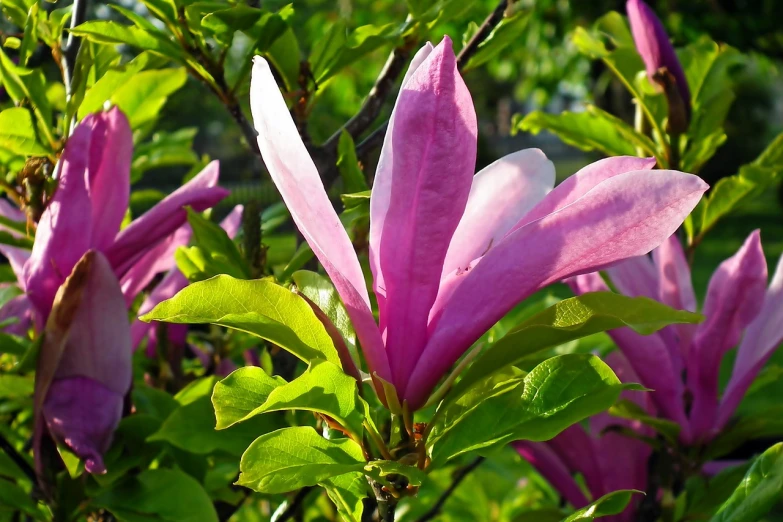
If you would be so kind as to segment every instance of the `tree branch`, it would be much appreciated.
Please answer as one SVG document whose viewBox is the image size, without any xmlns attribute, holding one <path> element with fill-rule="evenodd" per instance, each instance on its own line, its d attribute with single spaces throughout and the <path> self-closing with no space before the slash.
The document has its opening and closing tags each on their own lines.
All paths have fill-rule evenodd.
<svg viewBox="0 0 783 522">
<path fill-rule="evenodd" d="M 307 487 L 304 487 L 298 491 L 294 497 L 283 512 L 276 518 L 276 522 L 284 522 L 291 519 L 301 510 L 303 501 L 313 488 L 311 485 Z"/>
<path fill-rule="evenodd" d="M 462 70 L 469 60 L 477 51 L 481 43 L 486 40 L 495 28 L 500 23 L 504 16 L 509 4 L 509 0 L 501 0 L 492 12 L 487 17 L 482 24 L 479 29 L 458 54 L 456 60 L 458 69 Z M 388 127 L 388 121 L 375 130 L 366 138 L 356 146 L 357 157 L 362 158 L 382 144 Z"/>
<path fill-rule="evenodd" d="M 485 459 L 485 457 L 480 456 L 467 465 L 455 471 L 452 478 L 452 482 L 448 488 L 443 492 L 435 504 L 423 515 L 416 522 L 426 522 L 435 519 L 440 513 L 447 500 L 466 477 L 471 472 L 479 466 Z"/>
<path fill-rule="evenodd" d="M 70 32 L 65 45 L 62 50 L 62 63 L 66 92 L 68 98 L 72 95 L 73 87 L 72 83 L 76 60 L 78 53 L 80 43 L 80 39 Z M 88 0 L 74 0 L 72 13 L 70 23 L 70 30 L 85 22 Z"/>
</svg>

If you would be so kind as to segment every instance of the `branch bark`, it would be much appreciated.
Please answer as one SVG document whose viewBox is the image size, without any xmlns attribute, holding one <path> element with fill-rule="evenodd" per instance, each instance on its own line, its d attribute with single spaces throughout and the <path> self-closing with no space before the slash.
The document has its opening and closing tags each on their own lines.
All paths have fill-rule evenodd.
<svg viewBox="0 0 783 522">
<path fill-rule="evenodd" d="M 447 500 L 466 477 L 471 472 L 477 468 L 485 459 L 485 457 L 480 456 L 467 465 L 457 470 L 453 475 L 451 484 L 441 495 L 435 504 L 423 515 L 416 522 L 426 522 L 435 519 L 440 513 Z"/>
<path fill-rule="evenodd" d="M 70 32 L 65 45 L 62 50 L 62 62 L 66 91 L 66 95 L 68 98 L 72 95 L 73 87 L 72 82 L 75 65 L 80 43 L 80 39 Z M 74 0 L 72 13 L 70 23 L 70 30 L 85 22 L 88 0 Z"/>
</svg>

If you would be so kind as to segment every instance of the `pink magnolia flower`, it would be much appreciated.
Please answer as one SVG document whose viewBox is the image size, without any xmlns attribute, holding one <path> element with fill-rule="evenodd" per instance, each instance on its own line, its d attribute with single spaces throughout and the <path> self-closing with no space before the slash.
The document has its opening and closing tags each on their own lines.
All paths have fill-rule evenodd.
<svg viewBox="0 0 783 522">
<path fill-rule="evenodd" d="M 628 329 L 615 330 L 609 333 L 630 363 L 644 385 L 654 390 L 651 395 L 657 413 L 681 425 L 681 438 L 685 443 L 709 440 L 725 427 L 749 386 L 783 338 L 783 257 L 767 290 L 767 268 L 758 231 L 754 231 L 735 255 L 722 263 L 711 277 L 702 312 L 707 319 L 699 325 L 675 325 L 649 336 L 641 336 Z M 611 268 L 607 272 L 618 291 L 628 295 L 649 297 L 676 308 L 696 311 L 697 305 L 691 282 L 690 271 L 678 239 L 672 236 L 649 256 L 642 256 Z M 729 384 L 721 397 L 719 390 L 719 370 L 723 355 L 739 343 L 739 349 Z M 576 293 L 608 289 L 598 273 L 576 276 L 568 282 Z M 685 405 L 688 395 L 692 403 L 688 414 Z"/>
<path fill-rule="evenodd" d="M 680 95 L 689 114 L 691 109 L 691 95 L 684 71 L 663 25 L 650 7 L 642 0 L 627 0 L 626 8 L 632 32 L 636 47 L 645 64 L 647 74 L 651 81 L 658 70 L 665 67 L 674 79 Z"/>
<path fill-rule="evenodd" d="M 371 196 L 369 254 L 379 312 L 378 324 L 374 319 L 362 270 L 350 241 L 329 200 L 316 169 L 303 144 L 265 59 L 255 58 L 251 88 L 251 107 L 263 159 L 298 227 L 334 283 L 347 308 L 372 375 L 394 384 L 398 397 L 413 410 L 421 407 L 445 372 L 489 328 L 521 300 L 550 283 L 651 251 L 677 228 L 708 188 L 698 177 L 674 171 L 649 172 L 655 161 L 635 158 L 612 158 L 590 165 L 553 190 L 554 168 L 539 150 L 524 150 L 504 157 L 475 175 L 477 125 L 471 97 L 457 69 L 450 38 L 446 37 L 435 49 L 427 43 L 415 56 L 403 82 L 386 135 Z"/>
<path fill-rule="evenodd" d="M 60 159 L 58 188 L 40 220 L 31 254 L 24 264 L 22 284 L 40 322 L 46 324 L 46 333 L 36 374 L 36 454 L 40 456 L 40 444 L 45 426 L 54 438 L 68 446 L 85 461 L 88 472 L 104 472 L 102 454 L 110 443 L 113 432 L 122 415 L 122 402 L 131 385 L 131 339 L 127 305 L 154 276 L 157 264 L 148 256 L 186 222 L 185 204 L 202 211 L 227 196 L 227 191 L 216 186 L 219 169 L 214 161 L 201 173 L 121 231 L 120 227 L 128 209 L 132 152 L 131 129 L 125 116 L 115 108 L 107 112 L 87 116 L 75 129 Z"/>
<path fill-rule="evenodd" d="M 603 496 L 614 491 L 631 489 L 646 492 L 648 481 L 648 461 L 652 452 L 651 447 L 640 440 L 629 437 L 607 428 L 618 426 L 635 431 L 640 435 L 649 436 L 651 431 L 639 423 L 613 417 L 606 413 L 590 417 L 587 429 L 579 424 L 572 425 L 550 441 L 544 442 L 516 441 L 512 445 L 575 509 L 580 509 Z M 622 355 L 615 352 L 608 357 L 607 362 L 623 382 L 638 382 L 637 378 Z M 638 494 L 621 514 L 606 518 L 610 522 L 631 522 L 636 520 L 635 510 L 642 497 Z M 648 398 L 645 393 L 625 391 L 622 397 L 633 401 L 646 409 Z M 578 473 L 584 478 L 585 488 L 581 487 L 575 478 Z"/>
</svg>

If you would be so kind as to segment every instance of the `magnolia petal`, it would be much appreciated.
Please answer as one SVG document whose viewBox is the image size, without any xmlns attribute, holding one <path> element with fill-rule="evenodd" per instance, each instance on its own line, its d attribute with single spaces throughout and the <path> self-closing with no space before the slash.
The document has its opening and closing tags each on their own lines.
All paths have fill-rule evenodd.
<svg viewBox="0 0 783 522">
<path fill-rule="evenodd" d="M 451 240 L 442 271 L 443 277 L 450 272 L 464 270 L 474 260 L 481 257 L 494 245 L 500 242 L 508 231 L 552 190 L 555 180 L 555 171 L 554 166 L 539 149 L 524 149 L 508 155 L 496 161 L 476 174 L 473 179 L 465 211 Z"/>
<path fill-rule="evenodd" d="M 653 158 L 639 158 L 627 156 L 604 158 L 603 159 L 586 166 L 565 180 L 556 187 L 537 205 L 528 213 L 510 230 L 509 234 L 534 221 L 565 207 L 582 197 L 600 183 L 612 177 L 628 172 L 652 169 L 657 161 Z"/>
<path fill-rule="evenodd" d="M 762 309 L 753 321 L 748 327 L 738 351 L 731 377 L 721 401 L 716 429 L 720 430 L 727 424 L 748 389 L 762 368 L 783 340 L 783 281 L 783 256 L 781 256 L 771 282 L 764 299 Z"/>
<path fill-rule="evenodd" d="M 80 376 L 90 378 L 102 384 L 119 395 L 124 396 L 130 388 L 132 376 L 130 330 L 125 303 L 119 284 L 106 259 L 100 252 L 90 251 L 87 256 L 93 255 L 93 259 L 82 290 L 81 298 L 72 320 L 64 349 L 55 373 L 55 379 L 61 379 Z"/>
<path fill-rule="evenodd" d="M 657 300 L 673 308 L 695 312 L 697 308 L 697 303 L 691 280 L 690 268 L 681 244 L 675 233 L 670 238 L 653 251 L 653 258 L 658 274 L 658 282 L 659 286 Z M 693 336 L 696 330 L 696 325 L 683 324 L 667 327 L 665 331 L 672 332 L 676 335 L 680 353 L 683 358 L 687 358 Z"/>
<path fill-rule="evenodd" d="M 606 489 L 604 485 L 604 479 L 596 453 L 589 450 L 593 445 L 593 440 L 580 423 L 567 428 L 555 437 L 546 443 L 560 458 L 572 474 L 582 474 L 588 489 L 593 498 L 601 497 Z"/>
<path fill-rule="evenodd" d="M 137 314 L 139 316 L 146 314 L 162 301 L 172 298 L 189 283 L 186 277 L 177 269 L 173 269 L 159 282 L 142 303 Z M 157 322 L 146 323 L 136 319 L 133 324 L 131 330 L 131 344 L 134 351 L 137 349 L 140 343 L 147 334 L 153 332 L 157 327 Z M 169 327 L 179 326 L 171 324 Z"/>
<path fill-rule="evenodd" d="M 317 171 L 302 141 L 266 60 L 257 56 L 254 60 L 250 93 L 252 113 L 260 150 L 271 177 L 281 194 L 298 228 L 331 278 L 345 305 L 361 343 L 371 371 L 386 379 L 392 378 L 381 337 L 371 312 L 369 299 L 363 274 L 352 245 L 327 195 Z"/>
<path fill-rule="evenodd" d="M 518 441 L 511 444 L 515 450 L 537 470 L 563 497 L 569 503 L 576 508 L 581 508 L 590 503 L 558 454 L 544 443 L 536 443 L 525 441 Z M 582 451 L 591 451 L 588 447 Z"/>
<path fill-rule="evenodd" d="M 27 335 L 28 331 L 33 324 L 33 307 L 27 295 L 18 295 L 4 304 L 0 309 L 0 323 L 12 319 L 17 319 L 14 323 L 4 327 L 2 331 L 6 333 L 23 337 Z"/>
<path fill-rule="evenodd" d="M 394 158 L 394 134 L 393 130 L 397 111 L 393 109 L 385 135 L 373 182 L 370 207 L 369 259 L 374 282 L 373 287 L 378 303 L 379 313 L 381 317 L 380 328 L 381 332 L 385 331 L 385 286 L 380 265 L 380 242 L 390 201 Z M 433 50 L 431 43 L 427 42 L 414 56 L 403 80 L 395 107 L 408 81 L 412 75 Z"/>
<path fill-rule="evenodd" d="M 84 118 L 80 125 L 88 126 L 91 131 L 88 155 L 87 186 L 91 203 L 92 227 L 91 248 L 103 251 L 113 243 L 122 223 L 128 208 L 130 191 L 130 175 L 133 147 L 132 132 L 127 117 L 116 106 L 107 112 L 92 114 Z"/>
<path fill-rule="evenodd" d="M 90 473 L 102 474 L 106 472 L 102 456 L 109 448 L 114 432 L 122 417 L 124 396 L 91 378 L 77 376 L 56 380 L 52 383 L 43 407 L 43 416 L 50 434 L 57 441 L 63 443 L 85 462 L 85 470 Z"/>
<path fill-rule="evenodd" d="M 544 286 L 569 277 L 606 268 L 615 263 L 649 252 L 674 232 L 698 202 L 708 185 L 695 176 L 674 171 L 661 170 L 652 175 L 647 171 L 628 172 L 611 178 L 599 184 L 573 203 L 510 234 L 486 255 L 474 269 L 460 276 L 465 278 L 446 303 L 435 303 L 443 312 L 435 317 L 435 328 L 404 395 L 413 408 L 422 405 L 433 387 L 448 368 L 491 326 L 520 301 Z"/>
<path fill-rule="evenodd" d="M 655 73 L 661 68 L 666 68 L 674 77 L 679 93 L 686 105 L 686 109 L 690 114 L 690 92 L 686 77 L 675 51 L 661 22 L 649 6 L 642 0 L 628 0 L 626 7 L 631 29 L 636 47 L 645 64 L 647 74 L 651 81 Z"/>
<path fill-rule="evenodd" d="M 767 279 L 767 268 L 758 230 L 752 232 L 738 252 L 719 266 L 710 280 L 703 310 L 706 320 L 697 327 L 688 361 L 688 383 L 693 395 L 693 405 L 691 413 L 691 425 L 696 437 L 706 437 L 714 426 L 718 409 L 719 375 L 721 360 L 727 351 L 737 345 L 743 331 L 759 313 L 763 305 Z"/>
<path fill-rule="evenodd" d="M 32 252 L 23 269 L 26 291 L 44 322 L 50 313 L 53 301 L 58 289 L 91 245 L 92 216 L 90 211 L 85 211 L 92 208 L 85 175 L 88 168 L 88 152 L 90 147 L 91 129 L 86 125 L 78 125 L 69 139 L 58 163 L 60 175 L 57 189 L 39 221 Z"/>
<path fill-rule="evenodd" d="M 198 175 L 164 199 L 147 212 L 135 220 L 118 234 L 115 242 L 105 252 L 118 277 L 122 278 L 149 250 L 153 248 L 183 225 L 188 218 L 184 207 L 189 206 L 200 212 L 215 205 L 227 196 L 230 192 L 217 186 L 219 173 L 217 161 L 213 161 Z"/>
<path fill-rule="evenodd" d="M 392 130 L 394 146 L 388 209 L 378 244 L 378 266 L 383 274 L 385 306 L 382 322 L 385 327 L 386 352 L 391 364 L 393 382 L 398 389 L 404 389 L 411 371 L 426 343 L 428 314 L 437 295 L 443 263 L 451 238 L 458 225 L 467 201 L 474 170 L 476 153 L 476 118 L 469 92 L 458 72 L 450 39 L 446 36 L 411 76 L 399 96 Z"/>
</svg>

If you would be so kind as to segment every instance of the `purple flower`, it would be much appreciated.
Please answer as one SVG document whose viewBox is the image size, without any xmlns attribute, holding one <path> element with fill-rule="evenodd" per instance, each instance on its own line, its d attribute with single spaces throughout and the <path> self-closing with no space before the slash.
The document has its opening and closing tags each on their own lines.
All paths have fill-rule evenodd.
<svg viewBox="0 0 783 522">
<path fill-rule="evenodd" d="M 122 230 L 121 225 L 128 209 L 132 150 L 131 129 L 125 116 L 115 108 L 107 112 L 90 115 L 79 124 L 69 139 L 58 165 L 59 177 L 58 188 L 40 220 L 31 254 L 24 264 L 20 281 L 41 322 L 46 324 L 44 341 L 36 374 L 36 458 L 40 467 L 40 443 L 45 430 L 57 441 L 66 445 L 85 461 L 87 471 L 98 473 L 105 471 L 101 456 L 110 443 L 114 429 L 121 418 L 123 401 L 131 385 L 131 336 L 127 305 L 154 276 L 157 264 L 143 261 L 162 244 L 172 247 L 176 240 L 176 232 L 186 221 L 185 204 L 202 211 L 227 196 L 227 191 L 216 186 L 218 175 L 217 163 L 213 162 L 200 174 Z"/>
<path fill-rule="evenodd" d="M 375 323 L 362 270 L 350 241 L 329 200 L 318 173 L 301 140 L 266 60 L 255 58 L 251 88 L 251 107 L 263 159 L 298 227 L 331 278 L 347 308 L 372 375 L 393 383 L 399 398 L 415 410 L 425 403 L 432 389 L 459 357 L 490 327 L 519 302 L 542 287 L 573 275 L 591 271 L 652 250 L 674 231 L 708 188 L 698 177 L 674 171 L 659 171 L 649 176 L 654 161 L 634 158 L 610 158 L 587 167 L 553 190 L 554 167 L 539 150 L 520 151 L 499 160 L 474 176 L 477 132 L 476 118 L 470 94 L 457 70 L 450 39 L 446 37 L 434 50 L 428 43 L 415 56 L 403 82 L 387 132 L 376 175 L 370 205 L 370 262 L 379 309 L 379 323 Z"/>
<path fill-rule="evenodd" d="M 651 396 L 658 414 L 681 425 L 681 440 L 686 443 L 710 440 L 723 429 L 755 377 L 783 338 L 783 257 L 767 290 L 767 268 L 758 231 L 754 231 L 735 255 L 722 263 L 711 277 L 702 312 L 707 319 L 700 325 L 675 325 L 648 336 L 641 336 L 628 329 L 613 330 L 610 334 L 644 385 L 654 390 Z M 624 294 L 634 296 L 643 295 L 673 307 L 695 311 L 697 306 L 690 278 L 690 271 L 678 239 L 673 236 L 653 252 L 652 258 L 645 256 L 630 260 L 607 270 L 616 288 Z M 730 382 L 721 398 L 719 388 L 719 370 L 723 355 L 739 343 L 739 349 Z M 607 289 L 600 276 L 593 272 L 573 278 L 568 282 L 576 293 Z M 686 397 L 693 402 L 686 410 Z"/>
<path fill-rule="evenodd" d="M 652 10 L 643 0 L 627 0 L 626 8 L 636 48 L 644 61 L 648 77 L 652 82 L 654 76 L 660 69 L 664 68 L 673 76 L 679 95 L 684 103 L 689 120 L 691 107 L 691 97 L 686 77 L 675 51 L 661 22 Z"/>
</svg>

